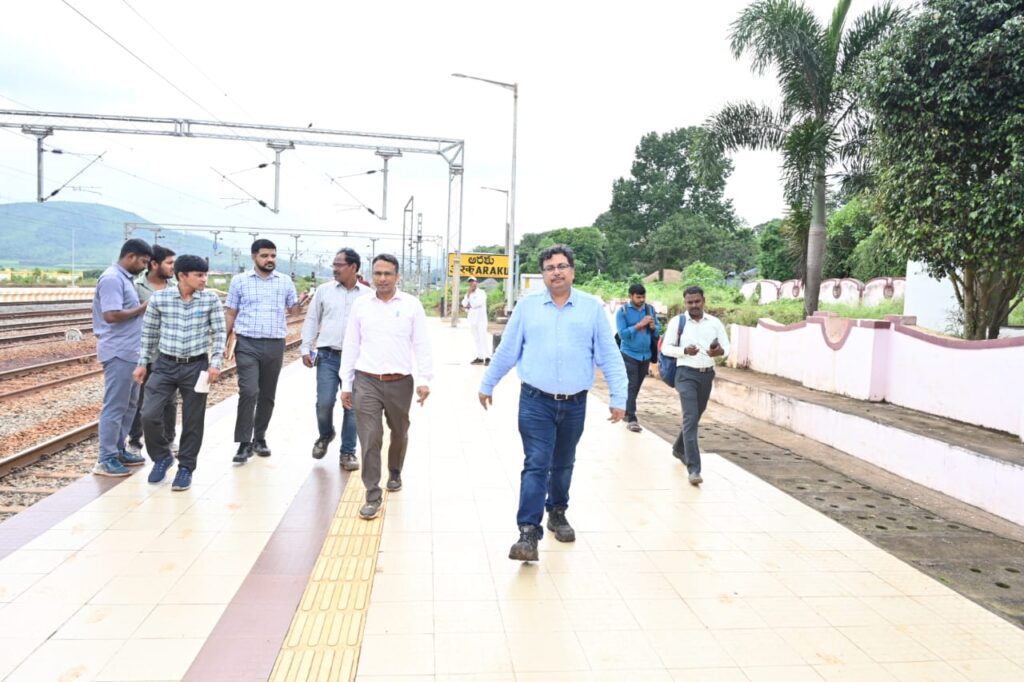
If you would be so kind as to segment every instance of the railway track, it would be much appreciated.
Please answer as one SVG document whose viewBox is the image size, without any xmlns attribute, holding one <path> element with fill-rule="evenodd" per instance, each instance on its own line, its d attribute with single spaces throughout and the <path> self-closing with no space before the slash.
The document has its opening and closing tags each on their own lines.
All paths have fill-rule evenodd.
<svg viewBox="0 0 1024 682">
<path fill-rule="evenodd" d="M 25 449 L 0 460 L 0 479 L 15 470 L 27 467 L 45 456 L 53 454 L 87 439 L 98 433 L 98 421 L 94 421 L 66 432 L 44 442 Z M 231 365 L 222 369 L 221 378 L 231 376 L 236 370 L 236 365 Z M 286 343 L 286 351 L 299 347 L 302 339 L 296 338 Z M 66 380 L 51 382 L 55 385 L 79 380 L 84 377 L 73 377 Z M 92 376 L 102 373 L 101 369 L 82 376 Z M 303 318 L 293 319 L 289 323 L 298 323 Z M 29 371 L 30 367 L 12 371 Z M 89 356 L 81 356 L 71 360 L 79 360 Z M 5 395 L 0 395 L 0 400 L 4 399 Z M 37 392 L 35 389 L 27 392 Z M 65 363 L 70 361 L 57 361 Z"/>
<path fill-rule="evenodd" d="M 87 317 L 63 318 L 58 318 L 51 320 L 37 320 L 28 322 L 9 324 L 0 324 L 0 333 L 22 331 L 27 331 L 56 328 L 76 327 L 80 325 L 91 325 L 92 320 L 91 316 Z"/>
<path fill-rule="evenodd" d="M 90 313 L 90 307 L 80 307 L 48 311 L 44 310 L 36 311 L 4 312 L 0 310 L 0 321 L 19 319 L 57 317 L 71 314 L 82 315 L 86 315 Z"/>
</svg>

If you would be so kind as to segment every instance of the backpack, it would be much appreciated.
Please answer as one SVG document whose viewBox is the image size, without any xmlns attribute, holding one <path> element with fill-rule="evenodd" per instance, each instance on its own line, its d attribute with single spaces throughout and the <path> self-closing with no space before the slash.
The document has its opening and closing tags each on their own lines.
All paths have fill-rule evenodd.
<svg viewBox="0 0 1024 682">
<path fill-rule="evenodd" d="M 661 352 L 661 347 L 664 337 L 658 345 L 658 370 L 660 378 L 670 387 L 675 388 L 675 380 L 677 365 L 677 358 L 668 356 Z M 684 314 L 681 314 L 677 317 L 678 321 L 678 328 L 677 339 L 674 345 L 678 346 L 685 326 L 686 318 Z"/>
<path fill-rule="evenodd" d="M 659 338 L 652 333 L 651 334 L 651 339 L 650 350 L 652 361 L 657 359 L 660 345 Z M 650 314 L 651 316 L 656 318 L 656 314 L 652 306 L 645 304 L 644 310 L 645 314 Z M 621 348 L 621 338 L 617 331 L 615 332 L 614 339 L 617 347 Z M 626 305 L 624 303 L 622 310 L 625 318 Z"/>
</svg>

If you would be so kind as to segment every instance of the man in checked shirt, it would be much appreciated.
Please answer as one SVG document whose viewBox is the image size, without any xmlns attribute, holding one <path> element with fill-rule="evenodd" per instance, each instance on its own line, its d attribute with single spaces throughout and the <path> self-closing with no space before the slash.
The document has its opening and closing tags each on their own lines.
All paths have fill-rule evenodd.
<svg viewBox="0 0 1024 682">
<path fill-rule="evenodd" d="M 201 372 L 208 371 L 209 382 L 217 381 L 222 363 L 226 338 L 225 316 L 217 294 L 205 291 L 209 267 L 205 259 L 194 255 L 182 255 L 177 258 L 174 268 L 178 284 L 153 293 L 143 320 L 141 353 L 132 378 L 141 385 L 144 381 L 146 394 L 142 415 L 147 450 L 154 463 L 148 478 L 149 483 L 161 483 L 174 461 L 163 423 L 165 405 L 179 390 L 182 397 L 182 428 L 178 456 L 179 466 L 171 487 L 175 491 L 188 490 L 203 438 L 207 393 L 195 391 Z M 152 374 L 146 382 L 148 364 L 152 366 Z"/>
</svg>

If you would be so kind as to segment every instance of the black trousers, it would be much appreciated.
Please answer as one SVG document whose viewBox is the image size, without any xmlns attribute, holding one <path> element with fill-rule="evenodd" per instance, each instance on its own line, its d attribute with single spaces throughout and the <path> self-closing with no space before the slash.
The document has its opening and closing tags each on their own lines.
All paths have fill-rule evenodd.
<svg viewBox="0 0 1024 682">
<path fill-rule="evenodd" d="M 636 404 L 638 393 L 643 382 L 648 373 L 650 365 L 650 360 L 639 361 L 633 358 L 624 353 L 621 353 L 625 365 L 628 382 L 628 389 L 625 413 L 625 419 L 627 423 L 637 421 L 636 412 Z"/>
<path fill-rule="evenodd" d="M 264 440 L 274 408 L 277 383 L 282 366 L 286 339 L 260 339 L 238 336 L 235 351 L 239 394 L 234 440 L 239 443 Z"/>
<path fill-rule="evenodd" d="M 136 443 L 141 443 L 143 438 L 142 412 L 145 394 L 145 386 L 148 382 L 153 370 L 152 363 L 147 368 L 147 375 L 140 392 L 137 410 L 129 432 L 129 442 Z M 174 396 L 167 401 L 163 417 L 166 439 L 172 443 L 176 436 L 176 426 L 177 402 Z"/>
<path fill-rule="evenodd" d="M 144 388 L 146 395 L 142 418 L 147 450 L 152 460 L 156 461 L 172 454 L 164 420 L 165 408 L 168 402 L 173 402 L 176 391 L 181 393 L 182 399 L 182 428 L 178 454 L 179 466 L 191 471 L 195 470 L 203 439 L 207 393 L 197 393 L 194 389 L 200 372 L 208 368 L 208 361 L 205 359 L 186 364 L 178 364 L 161 356 L 151 365 L 152 371 Z"/>
</svg>

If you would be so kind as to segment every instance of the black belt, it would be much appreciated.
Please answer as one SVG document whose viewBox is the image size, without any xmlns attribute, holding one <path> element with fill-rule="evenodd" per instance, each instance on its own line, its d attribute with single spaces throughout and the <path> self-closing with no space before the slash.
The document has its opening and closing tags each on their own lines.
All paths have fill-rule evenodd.
<svg viewBox="0 0 1024 682">
<path fill-rule="evenodd" d="M 684 365 L 680 368 L 702 373 L 713 372 L 715 367 L 705 367 L 697 368 Z"/>
<path fill-rule="evenodd" d="M 332 347 L 318 347 L 316 352 L 323 353 L 331 353 L 340 355 L 342 351 L 340 349 L 336 349 Z"/>
<path fill-rule="evenodd" d="M 558 401 L 573 401 L 585 397 L 588 391 L 584 390 L 574 394 L 564 394 L 560 393 L 554 394 L 543 391 L 527 383 L 523 382 L 522 387 L 533 391 L 545 397 Z"/>
<path fill-rule="evenodd" d="M 161 352 L 160 356 L 168 360 L 177 364 L 187 364 L 206 359 L 208 354 L 204 353 L 199 355 L 188 357 L 184 357 L 172 355 Z"/>
</svg>

